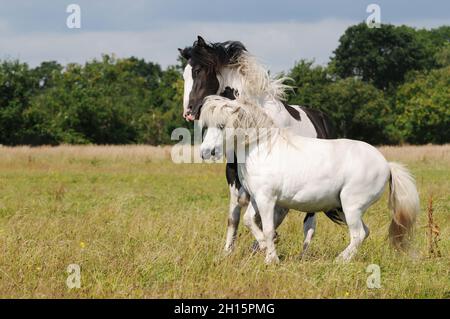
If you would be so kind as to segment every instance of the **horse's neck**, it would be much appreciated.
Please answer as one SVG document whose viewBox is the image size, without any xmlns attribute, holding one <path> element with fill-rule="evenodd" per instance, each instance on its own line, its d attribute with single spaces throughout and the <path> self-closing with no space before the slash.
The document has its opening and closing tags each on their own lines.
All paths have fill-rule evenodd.
<svg viewBox="0 0 450 319">
<path fill-rule="evenodd" d="M 240 94 L 243 90 L 243 85 L 241 77 L 238 75 L 236 70 L 232 68 L 227 67 L 222 69 L 218 77 L 219 85 L 219 92 L 221 92 L 225 91 L 226 87 L 230 87 L 236 91 Z"/>
<path fill-rule="evenodd" d="M 247 150 L 243 154 L 243 158 L 237 158 L 237 167 L 239 178 L 244 188 L 248 190 L 247 180 L 249 173 L 253 172 L 258 171 L 264 168 L 267 163 L 271 161 L 271 156 L 275 153 L 273 149 L 275 147 L 280 147 L 280 145 L 284 145 L 286 142 L 281 135 L 282 133 L 277 128 L 273 128 L 277 131 L 272 137 L 266 138 L 262 143 L 261 140 L 251 142 L 246 146 Z"/>
</svg>

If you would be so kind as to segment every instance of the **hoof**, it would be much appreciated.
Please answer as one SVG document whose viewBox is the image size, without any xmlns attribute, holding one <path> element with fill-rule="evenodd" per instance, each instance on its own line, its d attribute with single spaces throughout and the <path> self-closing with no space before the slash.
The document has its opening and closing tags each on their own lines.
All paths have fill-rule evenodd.
<svg viewBox="0 0 450 319">
<path fill-rule="evenodd" d="M 299 256 L 300 260 L 305 260 L 306 258 L 306 251 L 302 251 Z"/>
<path fill-rule="evenodd" d="M 265 261 L 266 265 L 275 264 L 279 264 L 280 262 L 279 257 L 276 255 L 272 255 L 274 256 L 266 256 Z"/>
<path fill-rule="evenodd" d="M 252 253 L 256 253 L 260 251 L 261 251 L 260 248 L 258 241 L 257 242 L 256 240 L 252 243 L 251 248 Z"/>
<path fill-rule="evenodd" d="M 223 255 L 225 256 L 229 256 L 233 251 L 233 247 L 225 247 L 223 251 Z"/>
<path fill-rule="evenodd" d="M 341 253 L 342 254 L 338 255 L 335 259 L 335 262 L 338 263 L 345 264 L 350 262 L 351 258 L 346 256 L 345 255 Z"/>
<path fill-rule="evenodd" d="M 266 246 L 262 244 L 261 244 L 256 240 L 252 243 L 251 248 L 251 250 L 253 254 L 260 252 L 263 252 L 266 248 Z"/>
<path fill-rule="evenodd" d="M 304 259 L 307 255 L 309 244 L 309 242 L 305 242 L 303 245 L 303 249 L 301 253 L 300 254 L 300 259 Z"/>
</svg>

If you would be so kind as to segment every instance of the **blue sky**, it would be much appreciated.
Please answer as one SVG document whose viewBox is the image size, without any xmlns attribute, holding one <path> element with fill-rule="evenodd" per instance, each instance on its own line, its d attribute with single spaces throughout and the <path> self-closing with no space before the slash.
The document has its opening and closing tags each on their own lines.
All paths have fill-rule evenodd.
<svg viewBox="0 0 450 319">
<path fill-rule="evenodd" d="M 326 63 L 337 43 L 340 36 L 348 26 L 363 21 L 367 18 L 366 8 L 369 3 L 377 3 L 381 8 L 382 23 L 407 24 L 412 26 L 430 28 L 445 24 L 450 25 L 450 0 L 420 1 L 393 0 L 387 1 L 322 1 L 280 0 L 276 1 L 246 0 L 237 1 L 199 0 L 184 1 L 174 0 L 157 1 L 129 0 L 97 0 L 93 1 L 77 0 L 65 1 L 37 0 L 33 1 L 21 0 L 14 1 L 0 0 L 0 58 L 18 58 L 35 65 L 44 60 L 54 59 L 64 64 L 70 62 L 82 62 L 105 53 L 114 53 L 120 57 L 133 55 L 157 62 L 164 66 L 175 63 L 177 55 L 176 48 L 192 44 L 198 33 L 210 41 L 240 40 L 275 72 L 289 69 L 300 58 L 315 59 L 317 63 Z M 81 5 L 81 29 L 67 29 L 66 24 L 66 6 L 72 3 Z"/>
</svg>

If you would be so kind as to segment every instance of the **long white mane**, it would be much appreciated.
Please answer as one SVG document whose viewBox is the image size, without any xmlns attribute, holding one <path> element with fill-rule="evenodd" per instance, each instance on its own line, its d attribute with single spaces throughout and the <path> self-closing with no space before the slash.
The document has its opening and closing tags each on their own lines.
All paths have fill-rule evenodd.
<svg viewBox="0 0 450 319">
<path fill-rule="evenodd" d="M 231 128 L 235 129 L 239 128 L 244 130 L 249 129 L 271 128 L 275 127 L 272 119 L 258 106 L 249 102 L 243 103 L 240 99 L 233 100 L 215 95 L 205 98 L 200 118 L 200 123 L 202 127 L 212 127 Z"/>
<path fill-rule="evenodd" d="M 222 91 L 228 86 L 238 90 L 236 97 L 244 103 L 255 104 L 262 107 L 263 99 L 269 98 L 280 101 L 287 99 L 287 92 L 292 87 L 283 83 L 290 78 L 285 77 L 275 78 L 271 77 L 267 68 L 261 64 L 257 58 L 246 51 L 243 51 L 234 64 L 227 65 L 218 75 L 220 86 L 220 91 Z"/>
<path fill-rule="evenodd" d="M 260 107 L 254 104 L 248 103 L 242 103 L 239 99 L 233 100 L 215 95 L 205 98 L 204 103 L 200 117 L 200 123 L 201 127 L 213 127 L 223 129 L 231 129 L 227 137 L 239 136 L 241 142 L 247 145 L 257 142 L 261 143 L 268 142 L 268 150 L 269 152 L 279 136 L 289 144 L 291 144 L 292 133 L 286 128 L 283 129 L 276 127 L 271 117 Z"/>
</svg>

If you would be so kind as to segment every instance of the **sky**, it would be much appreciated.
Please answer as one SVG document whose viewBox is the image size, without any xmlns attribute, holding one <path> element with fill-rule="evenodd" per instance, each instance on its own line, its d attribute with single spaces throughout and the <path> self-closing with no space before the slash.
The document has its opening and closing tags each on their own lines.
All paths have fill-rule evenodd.
<svg viewBox="0 0 450 319">
<path fill-rule="evenodd" d="M 420 28 L 431 28 L 450 24 L 450 1 L 446 0 L 382 0 L 363 1 L 359 0 L 324 1 L 282 0 L 265 1 L 261 0 L 192 0 L 188 1 L 174 0 L 73 0 L 69 1 L 59 0 L 0 0 L 0 59 L 19 59 L 35 66 L 45 60 L 55 60 L 63 64 L 71 62 L 83 63 L 90 59 L 99 58 L 102 53 L 113 53 L 118 57 L 134 56 L 159 63 L 164 67 L 176 63 L 178 53 L 177 48 L 191 45 L 199 34 L 212 43 L 230 40 L 238 40 L 244 43 L 249 51 L 256 56 L 274 72 L 287 71 L 300 59 L 314 59 L 317 64 L 326 64 L 338 44 L 339 38 L 350 25 L 365 21 L 370 14 L 366 12 L 367 6 L 374 2 L 381 7 L 381 23 L 405 24 Z M 73 3 L 81 7 L 81 29 L 69 29 L 65 23 L 69 15 L 66 11 L 67 6 Z"/>
</svg>

